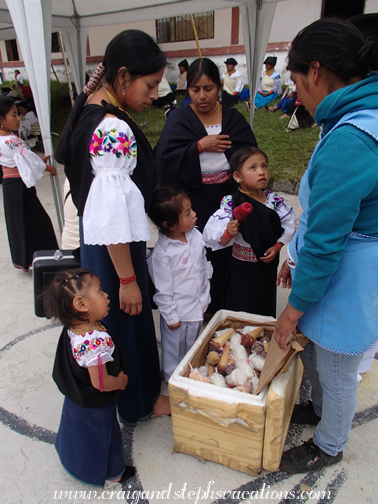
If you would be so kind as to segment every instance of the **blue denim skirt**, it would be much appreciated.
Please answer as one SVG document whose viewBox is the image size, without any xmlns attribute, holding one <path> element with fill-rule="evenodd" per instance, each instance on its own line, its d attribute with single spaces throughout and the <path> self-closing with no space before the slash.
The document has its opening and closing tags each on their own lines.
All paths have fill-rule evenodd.
<svg viewBox="0 0 378 504">
<path fill-rule="evenodd" d="M 63 466 L 70 475 L 79 481 L 89 485 L 103 487 L 106 479 L 115 479 L 123 473 L 125 468 L 122 443 L 122 437 L 116 413 L 116 401 L 106 406 L 97 408 L 84 408 L 75 404 L 66 397 L 64 401 L 60 425 L 55 443 L 55 447 Z"/>
</svg>

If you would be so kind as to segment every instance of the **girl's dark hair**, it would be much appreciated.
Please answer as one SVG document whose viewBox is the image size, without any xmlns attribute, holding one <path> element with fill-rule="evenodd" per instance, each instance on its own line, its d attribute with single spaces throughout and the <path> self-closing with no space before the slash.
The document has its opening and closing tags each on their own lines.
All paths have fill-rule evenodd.
<svg viewBox="0 0 378 504">
<path fill-rule="evenodd" d="M 12 98 L 11 98 L 4 96 L 0 96 L 0 118 L 4 118 L 15 104 L 15 103 Z"/>
<path fill-rule="evenodd" d="M 230 163 L 230 170 L 231 176 L 235 172 L 239 172 L 242 166 L 249 157 L 256 154 L 260 154 L 264 156 L 268 165 L 268 156 L 260 149 L 256 147 L 251 146 L 247 146 L 239 149 L 231 156 Z"/>
<path fill-rule="evenodd" d="M 166 66 L 166 59 L 159 47 L 152 37 L 142 31 L 134 30 L 125 30 L 114 37 L 107 46 L 102 64 L 105 68 L 105 81 L 113 86 L 118 74 L 120 68 L 125 67 L 132 79 L 136 78 L 140 76 L 154 74 Z M 71 161 L 71 148 L 70 143 L 73 132 L 85 105 L 87 98 L 86 94 L 83 92 L 78 95 L 71 113 L 62 135 L 60 142 L 55 152 L 55 159 L 62 164 L 66 165 L 70 165 Z"/>
<path fill-rule="evenodd" d="M 188 195 L 183 190 L 171 187 L 157 187 L 154 192 L 153 199 L 150 211 L 148 215 L 153 222 L 163 234 L 168 235 L 170 230 L 179 222 L 180 215 L 182 211 L 183 203 L 184 199 L 190 199 Z M 166 222 L 166 228 L 162 223 Z"/>
<path fill-rule="evenodd" d="M 219 72 L 217 65 L 211 60 L 207 58 L 198 58 L 192 62 L 187 71 L 187 88 L 195 84 L 196 81 L 203 75 L 208 77 L 216 84 L 219 89 L 221 89 L 221 84 Z"/>
<path fill-rule="evenodd" d="M 98 277 L 94 273 L 87 269 L 77 268 L 79 269 L 65 270 L 57 273 L 49 286 L 43 293 L 43 306 L 47 317 L 57 319 L 67 328 L 78 324 L 76 322 L 87 322 L 89 318 L 87 313 L 78 311 L 74 307 L 73 300 L 76 296 L 85 294 L 83 292 L 90 286 L 93 279 Z"/>
<path fill-rule="evenodd" d="M 348 21 L 331 18 L 324 18 L 314 22 L 299 32 L 294 39 L 288 55 L 287 70 L 307 75 L 312 62 L 318 62 L 336 75 L 344 84 L 348 84 L 352 78 L 358 77 L 362 79 L 373 69 L 378 69 L 378 42 L 376 37 L 365 38 L 358 28 Z"/>
</svg>

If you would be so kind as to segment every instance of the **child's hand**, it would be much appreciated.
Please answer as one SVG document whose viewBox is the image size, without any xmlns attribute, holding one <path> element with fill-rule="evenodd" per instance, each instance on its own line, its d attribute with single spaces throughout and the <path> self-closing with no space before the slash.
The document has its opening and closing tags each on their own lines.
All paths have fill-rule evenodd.
<svg viewBox="0 0 378 504">
<path fill-rule="evenodd" d="M 181 321 L 178 322 L 178 323 L 171 325 L 170 325 L 167 327 L 171 330 L 175 330 L 179 328 L 180 326 L 181 328 Z"/>
<path fill-rule="evenodd" d="M 271 246 L 264 254 L 264 256 L 260 257 L 260 260 L 265 263 L 268 263 L 272 261 L 276 256 L 279 252 L 279 251 L 278 247 L 274 246 Z"/>
<path fill-rule="evenodd" d="M 120 380 L 120 384 L 119 388 L 120 390 L 124 390 L 128 382 L 128 376 L 123 373 L 125 372 L 121 371 L 120 372 L 118 375 L 118 379 Z"/>
<path fill-rule="evenodd" d="M 238 232 L 239 225 L 239 221 L 235 219 L 230 221 L 229 222 L 227 225 L 227 231 L 230 236 L 235 237 Z"/>
</svg>

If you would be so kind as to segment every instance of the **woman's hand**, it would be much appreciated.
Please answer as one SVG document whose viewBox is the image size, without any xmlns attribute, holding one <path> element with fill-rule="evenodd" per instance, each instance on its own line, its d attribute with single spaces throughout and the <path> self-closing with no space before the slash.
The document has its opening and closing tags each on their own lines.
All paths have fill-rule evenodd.
<svg viewBox="0 0 378 504">
<path fill-rule="evenodd" d="M 137 315 L 142 311 L 142 298 L 140 290 L 136 282 L 133 282 L 128 284 L 121 284 L 119 291 L 120 309 L 126 313 L 132 316 Z"/>
<path fill-rule="evenodd" d="M 272 246 L 263 254 L 265 255 L 259 258 L 262 262 L 267 263 L 271 262 L 276 256 L 279 252 L 279 250 L 276 246 Z"/>
<path fill-rule="evenodd" d="M 297 325 L 299 318 L 304 314 L 292 307 L 288 301 L 286 308 L 279 317 L 277 321 L 276 326 L 274 333 L 274 337 L 278 345 L 281 350 L 288 350 L 287 339 L 295 329 Z"/>
<path fill-rule="evenodd" d="M 286 259 L 282 265 L 277 277 L 276 285 L 279 286 L 281 282 L 282 283 L 282 287 L 285 288 L 291 288 L 292 283 L 292 279 L 290 267 L 289 268 L 288 264 Z"/>
<path fill-rule="evenodd" d="M 228 140 L 229 135 L 208 135 L 203 137 L 199 142 L 204 152 L 219 152 L 224 153 L 226 150 L 231 148 L 231 142 L 232 141 Z"/>
</svg>

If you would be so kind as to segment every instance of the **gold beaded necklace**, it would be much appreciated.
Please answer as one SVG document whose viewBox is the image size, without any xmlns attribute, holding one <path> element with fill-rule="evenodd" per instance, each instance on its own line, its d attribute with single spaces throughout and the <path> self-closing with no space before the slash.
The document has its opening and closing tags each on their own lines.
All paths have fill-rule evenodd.
<svg viewBox="0 0 378 504">
<path fill-rule="evenodd" d="M 74 327 L 70 327 L 69 330 L 73 333 L 77 335 L 82 335 L 88 332 L 90 332 L 94 330 L 101 331 L 105 331 L 106 333 L 106 329 L 104 326 L 100 321 L 96 321 L 96 325 L 95 329 L 77 329 Z"/>
<path fill-rule="evenodd" d="M 114 96 L 103 86 L 103 88 L 110 102 L 113 106 L 118 108 L 122 111 L 127 114 L 128 118 L 129 117 L 132 121 L 133 119 L 127 111 L 127 109 L 121 106 Z"/>
<path fill-rule="evenodd" d="M 244 194 L 254 199 L 258 200 L 260 199 L 263 192 L 261 189 L 248 191 L 242 190 L 239 186 L 239 191 Z"/>
<path fill-rule="evenodd" d="M 192 109 L 199 119 L 204 126 L 209 126 L 213 125 L 217 123 L 215 120 L 217 117 L 220 111 L 220 106 L 219 102 L 217 102 L 213 112 L 211 115 L 206 114 L 202 114 L 202 113 L 197 111 L 193 105 L 194 104 L 190 104 L 190 105 Z"/>
</svg>

